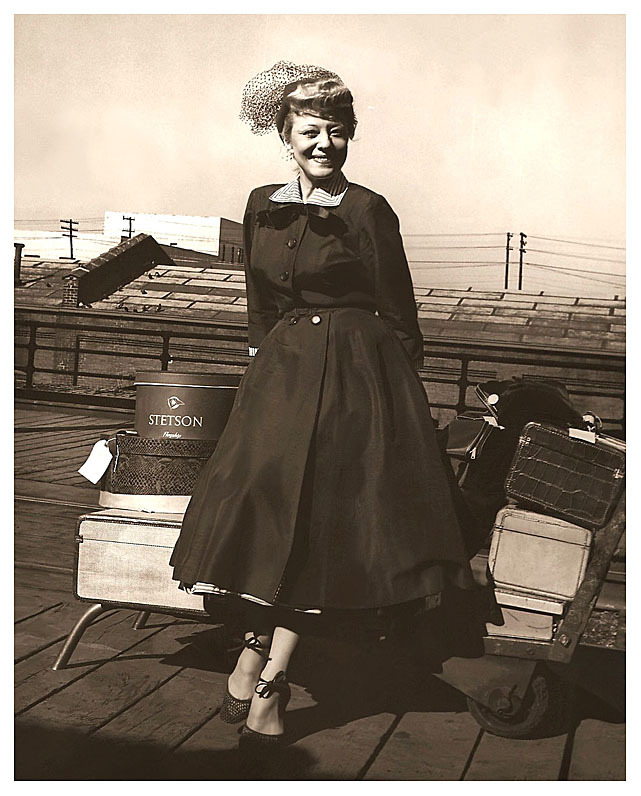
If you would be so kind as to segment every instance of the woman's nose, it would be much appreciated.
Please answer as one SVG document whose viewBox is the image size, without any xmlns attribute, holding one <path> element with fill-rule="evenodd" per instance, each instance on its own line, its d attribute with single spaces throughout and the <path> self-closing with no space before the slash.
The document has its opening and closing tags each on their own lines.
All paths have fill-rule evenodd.
<svg viewBox="0 0 641 796">
<path fill-rule="evenodd" d="M 320 132 L 317 144 L 319 148 L 323 149 L 327 149 L 332 145 L 331 137 L 326 133 Z"/>
</svg>

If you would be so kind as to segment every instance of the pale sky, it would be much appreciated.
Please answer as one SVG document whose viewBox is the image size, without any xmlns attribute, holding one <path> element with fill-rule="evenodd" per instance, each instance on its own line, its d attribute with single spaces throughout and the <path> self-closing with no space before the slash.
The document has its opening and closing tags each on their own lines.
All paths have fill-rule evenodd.
<svg viewBox="0 0 641 796">
<path fill-rule="evenodd" d="M 101 217 L 105 210 L 223 216 L 240 221 L 247 195 L 254 185 L 291 180 L 291 167 L 281 158 L 278 135 L 254 136 L 238 118 L 241 89 L 250 77 L 281 59 L 321 65 L 336 71 L 353 91 L 359 123 L 345 169 L 346 177 L 384 194 L 399 215 L 403 233 L 480 233 L 510 230 L 625 246 L 625 15 L 615 15 L 74 15 L 19 15 L 15 17 L 15 216 L 18 220 Z"/>
</svg>

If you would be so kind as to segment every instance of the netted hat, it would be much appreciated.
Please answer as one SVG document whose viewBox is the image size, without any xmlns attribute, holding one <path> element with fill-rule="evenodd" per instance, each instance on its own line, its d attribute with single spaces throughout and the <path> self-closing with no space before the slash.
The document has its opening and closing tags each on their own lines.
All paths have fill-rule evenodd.
<svg viewBox="0 0 641 796">
<path fill-rule="evenodd" d="M 261 72 L 250 80 L 244 88 L 242 97 L 240 119 L 249 124 L 253 133 L 263 135 L 275 129 L 275 120 L 282 102 L 284 90 L 287 86 L 300 80 L 333 79 L 343 82 L 337 74 L 321 67 L 307 64 L 299 65 L 286 61 L 281 60 L 269 69 Z"/>
</svg>

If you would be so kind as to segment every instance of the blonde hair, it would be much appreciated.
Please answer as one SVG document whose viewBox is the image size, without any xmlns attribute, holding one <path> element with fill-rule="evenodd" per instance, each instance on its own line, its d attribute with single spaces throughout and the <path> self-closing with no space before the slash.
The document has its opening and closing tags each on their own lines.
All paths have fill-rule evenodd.
<svg viewBox="0 0 641 796">
<path fill-rule="evenodd" d="M 338 121 L 344 124 L 349 138 L 353 139 L 357 122 L 353 107 L 353 97 L 350 91 L 340 80 L 332 79 L 304 79 L 288 85 L 284 89 L 282 103 L 275 120 L 277 128 L 282 139 L 288 142 L 291 131 L 294 116 L 308 113 L 320 117 Z"/>
</svg>

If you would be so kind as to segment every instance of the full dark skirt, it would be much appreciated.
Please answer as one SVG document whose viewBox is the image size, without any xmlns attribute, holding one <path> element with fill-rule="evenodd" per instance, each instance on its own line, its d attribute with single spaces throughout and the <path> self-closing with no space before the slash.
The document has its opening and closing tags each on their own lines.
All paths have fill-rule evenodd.
<svg viewBox="0 0 641 796">
<path fill-rule="evenodd" d="M 267 335 L 243 377 L 229 420 L 213 456 L 203 469 L 184 518 L 181 534 L 171 559 L 175 579 L 188 583 L 205 582 L 235 593 L 290 606 L 360 609 L 396 605 L 440 592 L 450 583 L 470 589 L 472 578 L 439 452 L 426 394 L 400 341 L 383 320 L 363 309 L 343 308 L 300 311 L 286 315 Z"/>
</svg>

